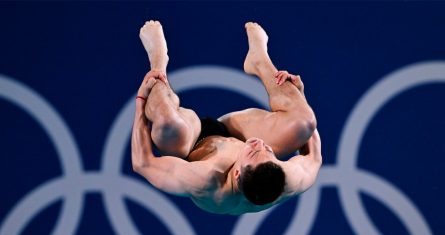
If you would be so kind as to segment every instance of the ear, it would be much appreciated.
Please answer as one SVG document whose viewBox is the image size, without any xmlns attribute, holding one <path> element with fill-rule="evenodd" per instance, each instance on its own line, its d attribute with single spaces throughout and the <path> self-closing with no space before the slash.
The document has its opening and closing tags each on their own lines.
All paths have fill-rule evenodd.
<svg viewBox="0 0 445 235">
<path fill-rule="evenodd" d="M 234 175 L 236 180 L 238 180 L 240 176 L 240 170 L 236 169 L 235 171 L 235 175 Z"/>
</svg>

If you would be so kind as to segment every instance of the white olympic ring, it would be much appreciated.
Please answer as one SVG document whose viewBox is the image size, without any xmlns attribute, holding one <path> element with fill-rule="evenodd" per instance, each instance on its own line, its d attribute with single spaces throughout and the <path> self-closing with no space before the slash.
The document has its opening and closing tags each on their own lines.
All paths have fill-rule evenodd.
<svg viewBox="0 0 445 235">
<path fill-rule="evenodd" d="M 65 197 L 61 215 L 52 234 L 73 234 L 79 223 L 84 193 L 101 191 L 105 197 L 105 207 L 113 228 L 120 234 L 138 234 L 139 232 L 131 220 L 123 203 L 123 197 L 127 196 L 143 205 L 160 219 L 172 234 L 196 234 L 180 210 L 156 190 L 130 177 L 121 174 L 120 169 L 128 142 L 134 110 L 134 98 L 130 98 L 116 119 L 107 137 L 102 159 L 103 172 L 82 172 L 80 154 L 69 129 L 55 110 L 40 96 L 24 85 L 4 76 L 0 75 L 0 96 L 19 106 L 37 120 L 49 136 L 61 158 L 63 175 L 40 185 L 17 203 L 0 226 L 0 235 L 20 233 L 34 216 L 41 210 L 59 198 Z M 354 170 L 359 145 L 370 120 L 379 109 L 394 96 L 412 87 L 428 83 L 445 81 L 445 62 L 430 62 L 412 65 L 395 72 L 384 78 L 367 92 L 353 110 L 342 133 L 338 154 L 339 166 L 322 166 L 317 183 L 308 191 L 300 196 L 300 203 L 285 234 L 308 234 L 314 221 L 319 203 L 321 186 L 337 185 L 340 189 L 340 197 L 348 219 L 354 231 L 359 234 L 379 234 L 364 210 L 358 193 L 358 189 L 379 200 L 398 215 L 411 234 L 432 234 L 426 221 L 407 197 L 394 186 L 372 173 L 360 169 Z M 236 70 L 214 66 L 200 66 L 177 71 L 168 75 L 172 86 L 178 93 L 191 89 L 210 87 L 222 88 L 245 95 L 265 107 L 268 106 L 267 94 L 260 82 Z M 233 230 L 232 234 L 253 234 L 274 207 L 260 213 L 243 215 L 239 219 Z"/>
</svg>

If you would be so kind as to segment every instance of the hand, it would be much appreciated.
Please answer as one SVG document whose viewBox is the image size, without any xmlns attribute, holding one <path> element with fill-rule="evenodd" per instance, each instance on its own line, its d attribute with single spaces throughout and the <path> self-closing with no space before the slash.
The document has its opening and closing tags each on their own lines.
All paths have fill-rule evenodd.
<svg viewBox="0 0 445 235">
<path fill-rule="evenodd" d="M 282 70 L 275 73 L 275 76 L 277 85 L 281 85 L 286 81 L 288 80 L 293 84 L 302 92 L 303 92 L 304 87 L 300 76 L 291 74 L 284 70 Z"/>
<path fill-rule="evenodd" d="M 151 70 L 145 75 L 145 79 L 147 77 L 155 77 L 153 78 L 158 79 L 165 83 L 168 87 L 169 85 L 169 83 L 167 79 L 167 75 L 163 72 L 158 70 Z"/>
<path fill-rule="evenodd" d="M 142 97 L 146 99 L 149 95 L 152 88 L 155 84 L 157 81 L 158 80 L 154 78 L 156 77 L 150 76 L 146 76 L 150 74 L 148 72 L 144 79 L 140 87 L 139 88 L 137 95 L 138 96 Z"/>
<path fill-rule="evenodd" d="M 138 96 L 143 96 L 141 97 L 147 98 L 153 86 L 156 84 L 157 80 L 159 80 L 163 82 L 169 87 L 170 87 L 166 76 L 163 72 L 156 70 L 151 70 L 146 74 L 142 83 L 138 91 Z"/>
</svg>

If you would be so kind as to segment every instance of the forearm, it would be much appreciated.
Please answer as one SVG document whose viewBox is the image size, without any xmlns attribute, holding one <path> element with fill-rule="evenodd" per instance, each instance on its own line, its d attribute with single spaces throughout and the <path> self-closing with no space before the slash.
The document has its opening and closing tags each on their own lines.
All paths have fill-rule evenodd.
<svg viewBox="0 0 445 235">
<path fill-rule="evenodd" d="M 320 168 L 322 164 L 321 143 L 319 135 L 316 129 L 313 134 L 309 140 L 300 150 L 300 155 L 295 156 L 288 160 L 286 163 L 288 167 L 286 173 L 289 178 L 288 182 L 289 186 L 289 194 L 293 195 L 299 193 L 303 192 L 313 185 L 317 177 Z"/>
<path fill-rule="evenodd" d="M 315 129 L 312 135 L 305 146 L 300 150 L 300 153 L 306 158 L 308 158 L 310 164 L 312 164 L 321 165 L 322 161 L 321 146 L 321 142 L 319 134 L 317 129 Z"/>
<path fill-rule="evenodd" d="M 152 143 L 151 139 L 150 128 L 148 125 L 148 121 L 144 113 L 145 101 L 141 99 L 136 99 L 136 105 L 135 116 L 133 126 L 131 143 L 132 155 L 132 164 L 135 171 L 140 168 L 149 164 L 150 159 L 154 157 L 151 144 Z"/>
</svg>

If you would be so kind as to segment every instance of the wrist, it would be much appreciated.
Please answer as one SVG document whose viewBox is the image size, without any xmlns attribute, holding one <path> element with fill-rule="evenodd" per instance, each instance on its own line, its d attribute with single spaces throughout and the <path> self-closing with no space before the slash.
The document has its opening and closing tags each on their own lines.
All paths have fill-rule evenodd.
<svg viewBox="0 0 445 235">
<path fill-rule="evenodd" d="M 138 95 L 137 97 L 136 95 L 136 100 L 139 100 L 145 102 L 147 101 L 147 97 L 142 96 Z"/>
<path fill-rule="evenodd" d="M 147 102 L 145 97 L 143 96 L 136 96 L 135 101 L 137 109 L 136 107 L 136 109 L 141 111 L 143 113 L 145 109 L 145 107 Z"/>
</svg>

